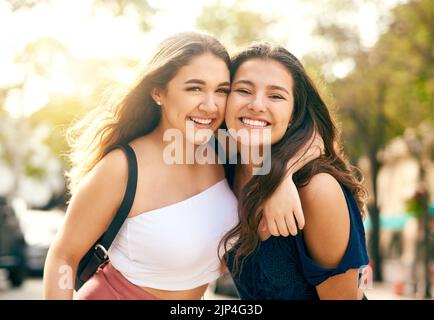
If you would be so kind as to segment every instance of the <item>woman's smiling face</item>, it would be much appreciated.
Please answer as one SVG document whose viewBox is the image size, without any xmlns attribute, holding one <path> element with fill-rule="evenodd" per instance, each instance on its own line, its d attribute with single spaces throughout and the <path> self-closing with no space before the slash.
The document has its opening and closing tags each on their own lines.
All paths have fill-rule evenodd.
<svg viewBox="0 0 434 320">
<path fill-rule="evenodd" d="M 252 58 L 242 63 L 239 67 L 234 76 L 231 86 L 231 92 L 228 98 L 226 109 L 225 118 L 226 124 L 228 129 L 241 130 L 246 130 L 252 135 L 253 131 L 261 133 L 267 131 L 271 133 L 271 144 L 278 142 L 284 135 L 289 125 L 294 107 L 293 87 L 294 83 L 293 78 L 289 71 L 279 62 L 272 59 L 256 58 Z M 238 135 L 237 140 L 241 142 Z"/>
<path fill-rule="evenodd" d="M 195 144 L 201 144 L 207 141 L 202 139 L 197 140 L 196 133 L 202 129 L 207 129 L 213 132 L 218 129 L 224 119 L 225 109 L 228 93 L 230 89 L 229 81 L 230 77 L 228 68 L 225 62 L 220 58 L 210 53 L 205 53 L 193 58 L 187 65 L 180 68 L 174 77 L 169 81 L 165 90 L 157 89 L 153 92 L 153 98 L 161 104 L 162 113 L 161 126 L 163 130 L 175 128 L 181 130 L 186 139 Z M 190 123 L 193 130 L 187 130 L 187 123 Z"/>
</svg>

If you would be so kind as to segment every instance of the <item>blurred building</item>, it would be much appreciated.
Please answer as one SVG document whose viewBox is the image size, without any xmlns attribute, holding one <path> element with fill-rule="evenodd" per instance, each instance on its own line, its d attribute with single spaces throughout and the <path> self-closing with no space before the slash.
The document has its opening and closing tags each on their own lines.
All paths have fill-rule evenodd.
<svg viewBox="0 0 434 320">
<path fill-rule="evenodd" d="M 396 293 L 403 294 L 414 294 L 420 290 L 420 279 L 423 279 L 423 268 L 422 264 L 423 254 L 423 238 L 424 230 L 423 219 L 416 212 L 412 212 L 412 207 L 408 204 L 415 199 L 421 183 L 421 166 L 424 165 L 425 181 L 429 198 L 430 243 L 433 247 L 434 198 L 434 163 L 430 157 L 431 151 L 425 152 L 426 158 L 422 161 L 416 157 L 405 135 L 392 140 L 378 155 L 382 165 L 378 175 L 377 185 L 378 191 L 378 205 L 380 212 L 380 247 L 383 259 L 383 280 L 392 285 Z M 361 159 L 359 166 L 366 178 L 366 185 L 372 194 L 372 179 L 369 173 L 369 162 L 365 159 Z M 421 141 L 431 141 L 431 137 L 434 136 L 434 128 L 424 131 L 425 136 L 420 137 Z M 368 242 L 370 237 L 371 223 L 369 217 L 365 220 Z M 433 253 L 432 249 L 430 253 L 432 270 Z M 431 274 L 433 281 L 434 270 Z"/>
</svg>

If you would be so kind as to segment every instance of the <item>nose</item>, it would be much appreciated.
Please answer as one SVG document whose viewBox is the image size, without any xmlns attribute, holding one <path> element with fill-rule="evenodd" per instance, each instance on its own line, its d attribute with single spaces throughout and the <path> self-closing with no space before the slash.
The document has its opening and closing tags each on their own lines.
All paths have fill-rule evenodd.
<svg viewBox="0 0 434 320">
<path fill-rule="evenodd" d="M 210 114 L 218 111 L 218 107 L 214 98 L 212 94 L 208 94 L 210 95 L 207 95 L 203 102 L 199 105 L 199 110 Z"/>
<path fill-rule="evenodd" d="M 248 105 L 248 109 L 252 111 L 257 113 L 261 113 L 266 111 L 266 104 L 264 101 L 264 97 L 260 94 L 256 94 Z"/>
</svg>

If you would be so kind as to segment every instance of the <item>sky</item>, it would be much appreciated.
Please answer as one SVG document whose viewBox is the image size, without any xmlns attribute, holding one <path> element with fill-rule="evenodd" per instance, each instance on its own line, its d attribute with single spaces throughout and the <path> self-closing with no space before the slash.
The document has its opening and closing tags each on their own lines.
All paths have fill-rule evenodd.
<svg viewBox="0 0 434 320">
<path fill-rule="evenodd" d="M 111 13 L 103 8 L 93 13 L 91 1 L 85 0 L 55 0 L 46 2 L 41 2 L 31 10 L 22 10 L 12 13 L 8 2 L 0 2 L 0 71 L 0 87 L 11 86 L 21 81 L 27 75 L 26 92 L 25 96 L 18 90 L 11 90 L 6 102 L 6 108 L 12 115 L 29 114 L 41 108 L 48 101 L 50 92 L 73 93 L 77 84 L 69 76 L 71 71 L 66 60 L 56 61 L 54 66 L 57 71 L 50 75 L 49 79 L 40 77 L 35 74 L 29 76 L 25 64 L 16 62 L 17 54 L 28 44 L 42 37 L 51 37 L 60 40 L 68 49 L 71 55 L 77 59 L 109 59 L 119 57 L 127 57 L 139 60 L 144 59 L 154 46 L 165 37 L 177 31 L 190 30 L 195 27 L 196 18 L 200 15 L 202 7 L 214 0 L 186 0 L 182 1 L 164 0 L 149 0 L 150 5 L 159 10 L 150 22 L 153 27 L 148 34 L 143 34 L 132 14 L 114 18 Z M 257 11 L 277 14 L 281 17 L 279 25 L 274 31 L 278 36 L 287 36 L 287 48 L 300 58 L 308 52 L 321 49 L 321 43 L 313 40 L 311 33 L 315 23 L 309 16 L 312 10 L 321 10 L 320 4 L 328 0 L 318 0 L 313 7 L 312 2 L 300 0 L 269 0 L 265 1 L 251 0 L 246 2 L 245 7 Z M 358 0 L 361 4 L 359 10 L 349 17 L 343 17 L 353 27 L 360 31 L 364 45 L 369 46 L 373 45 L 377 39 L 382 27 L 379 22 L 379 2 L 383 10 L 390 8 L 401 0 L 382 0 L 374 4 L 363 5 L 364 0 Z M 332 69 L 338 77 L 343 77 L 352 68 L 351 61 L 343 61 Z M 19 104 L 23 107 L 19 111 L 15 106 Z M 222 0 L 230 4 L 234 0 Z M 130 81 L 128 73 L 124 81 Z"/>
</svg>

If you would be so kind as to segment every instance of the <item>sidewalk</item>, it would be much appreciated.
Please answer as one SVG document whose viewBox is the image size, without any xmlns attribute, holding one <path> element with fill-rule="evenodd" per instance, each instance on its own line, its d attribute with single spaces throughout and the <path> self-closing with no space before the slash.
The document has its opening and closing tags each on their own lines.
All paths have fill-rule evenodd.
<svg viewBox="0 0 434 320">
<path fill-rule="evenodd" d="M 0 300 L 18 300 L 27 299 L 31 300 L 36 299 L 42 299 L 42 292 L 43 290 L 41 278 L 29 278 L 21 288 L 12 289 L 6 279 L 5 275 L 0 271 Z M 403 296 L 394 294 L 391 285 L 374 283 L 373 288 L 365 291 L 365 293 L 369 300 L 416 300 L 416 297 Z M 204 300 L 236 300 L 235 298 L 223 295 L 216 295 L 214 292 L 214 286 L 210 285 L 204 296 Z"/>
<path fill-rule="evenodd" d="M 369 300 L 418 300 L 414 297 L 404 296 L 395 294 L 390 286 L 383 284 L 378 283 L 374 283 L 372 289 L 365 290 L 365 294 Z"/>
<path fill-rule="evenodd" d="M 393 293 L 392 288 L 384 284 L 374 283 L 373 288 L 365 291 L 365 295 L 367 296 L 368 300 L 419 300 L 414 297 L 404 296 L 398 295 Z M 214 292 L 214 287 L 210 286 L 206 292 L 204 296 L 204 300 L 234 300 L 235 298 L 230 297 L 222 295 L 216 295 Z"/>
</svg>

